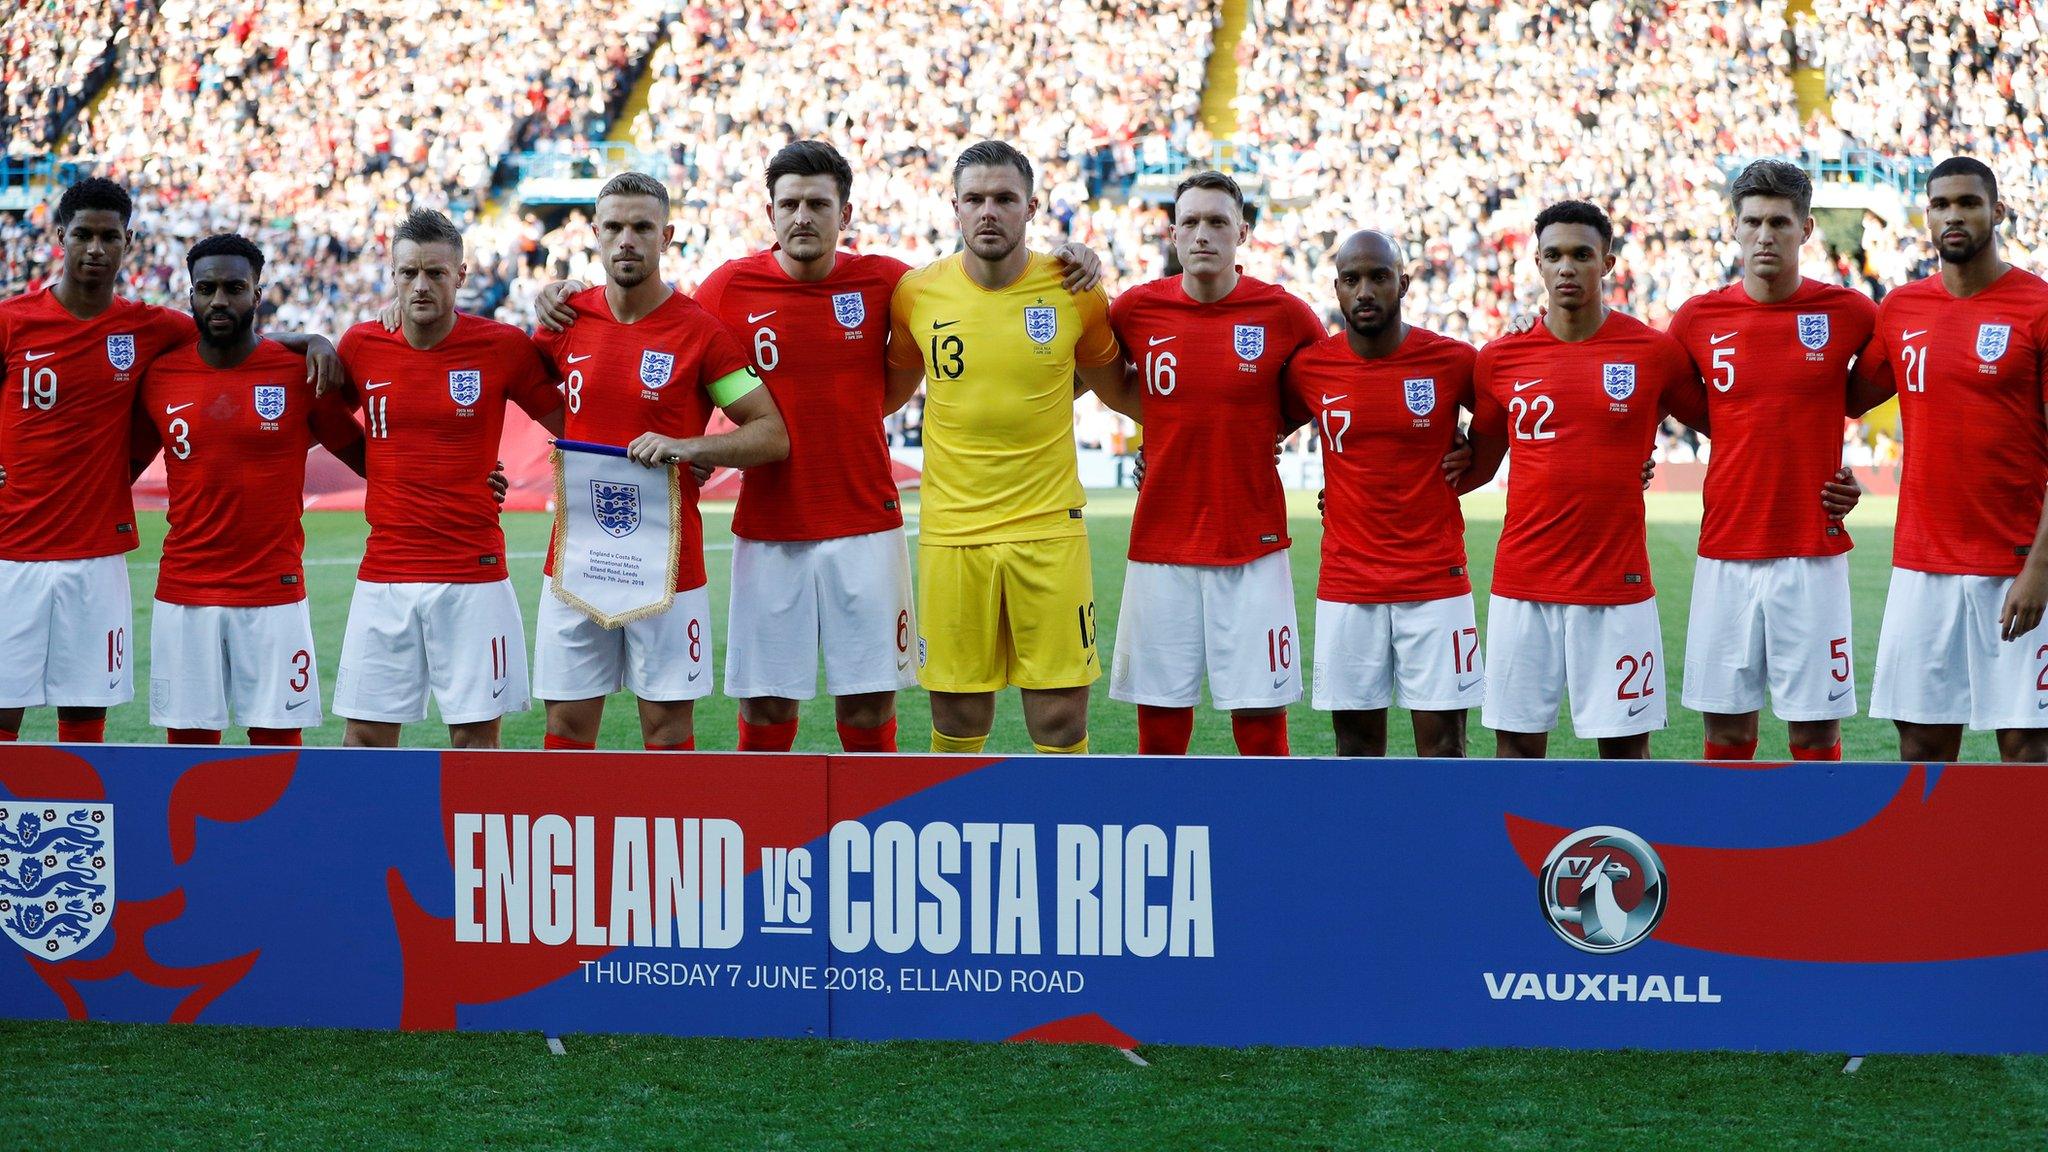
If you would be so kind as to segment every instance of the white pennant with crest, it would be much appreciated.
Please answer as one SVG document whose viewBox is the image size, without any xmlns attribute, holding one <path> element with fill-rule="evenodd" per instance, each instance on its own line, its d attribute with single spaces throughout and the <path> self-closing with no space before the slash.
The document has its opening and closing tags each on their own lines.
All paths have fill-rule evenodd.
<svg viewBox="0 0 2048 1152">
<path fill-rule="evenodd" d="M 555 562 L 549 584 L 551 593 L 604 628 L 613 628 L 666 611 L 673 601 L 681 539 L 681 493 L 679 469 L 673 465 L 651 469 L 632 462 L 620 448 L 557 439 L 552 456 L 555 485 Z"/>
</svg>

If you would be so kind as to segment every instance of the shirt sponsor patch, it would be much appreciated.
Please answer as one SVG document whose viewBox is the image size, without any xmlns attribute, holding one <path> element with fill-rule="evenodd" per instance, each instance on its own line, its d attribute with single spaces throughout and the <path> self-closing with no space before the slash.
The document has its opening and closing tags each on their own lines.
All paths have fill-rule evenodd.
<svg viewBox="0 0 2048 1152">
<path fill-rule="evenodd" d="M 1623 582 L 1626 584 L 1640 584 L 1644 582 L 1644 578 L 1643 574 L 1629 573 L 1623 576 Z"/>
</svg>

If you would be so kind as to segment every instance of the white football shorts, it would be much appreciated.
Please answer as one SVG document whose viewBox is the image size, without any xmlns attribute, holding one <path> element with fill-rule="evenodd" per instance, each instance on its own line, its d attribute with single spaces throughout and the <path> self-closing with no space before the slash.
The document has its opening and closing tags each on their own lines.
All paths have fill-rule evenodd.
<svg viewBox="0 0 2048 1152">
<path fill-rule="evenodd" d="M 813 541 L 776 542 L 734 539 L 725 672 L 727 695 L 734 698 L 773 697 L 801 700 L 815 696 L 821 651 L 827 691 L 834 696 L 896 691 L 916 684 L 911 647 L 916 634 L 909 553 L 903 530 L 896 527 L 882 532 Z"/>
<path fill-rule="evenodd" d="M 1554 730 L 1563 698 L 1568 691 L 1574 734 L 1587 739 L 1633 736 L 1666 727 L 1668 697 L 1656 599 L 1626 605 L 1588 606 L 1525 601 L 1497 595 L 1490 597 L 1486 653 L 1489 680 L 1481 718 L 1485 726 L 1500 732 L 1533 733 Z"/>
<path fill-rule="evenodd" d="M 354 590 L 336 680 L 333 709 L 337 715 L 361 721 L 402 724 L 425 720 L 429 690 L 448 725 L 480 723 L 528 708 L 528 673 L 523 618 L 509 579 L 480 583 L 379 583 L 358 580 Z"/>
<path fill-rule="evenodd" d="M 1870 715 L 1920 724 L 1965 724 L 1976 730 L 2048 728 L 2048 625 L 2040 625 L 2013 642 L 2000 637 L 1999 614 L 2013 581 L 2011 577 L 1941 574 L 1894 568 L 1879 638 Z"/>
<path fill-rule="evenodd" d="M 0 562 L 0 708 L 57 707 L 109 707 L 128 702 L 133 696 L 132 602 L 126 557 L 114 555 L 77 560 Z"/>
<path fill-rule="evenodd" d="M 1761 710 L 1767 685 L 1774 714 L 1786 721 L 1821 721 L 1854 716 L 1859 708 L 1853 663 L 1847 555 L 1737 561 L 1697 558 L 1688 626 L 1682 704 L 1701 713 L 1737 715 Z"/>
<path fill-rule="evenodd" d="M 1316 601 L 1312 706 L 1322 711 L 1367 711 L 1387 708 L 1397 700 L 1406 709 L 1426 711 L 1450 711 L 1480 707 L 1486 697 L 1485 675 L 1472 595 L 1468 594 L 1426 601 L 1364 604 Z"/>
<path fill-rule="evenodd" d="M 617 629 L 606 629 L 544 589 L 537 612 L 534 691 L 543 701 L 575 701 L 607 696 L 625 687 L 643 701 L 676 702 L 701 698 L 712 691 L 709 603 L 707 587 L 703 585 L 676 593 L 667 612 L 626 623 Z"/>
<path fill-rule="evenodd" d="M 163 728 L 226 730 L 232 721 L 249 728 L 302 729 L 319 727 L 323 722 L 320 687 L 307 602 L 255 607 L 193 606 L 154 601 L 150 642 L 150 723 Z"/>
<path fill-rule="evenodd" d="M 1275 708 L 1290 704 L 1302 698 L 1301 646 L 1288 553 L 1281 550 L 1235 566 L 1176 565 L 1129 562 L 1115 634 L 1110 697 L 1118 701 L 1164 707 L 1193 707 L 1199 702 L 1202 679 L 1206 672 L 1213 705 L 1220 710 Z"/>
</svg>

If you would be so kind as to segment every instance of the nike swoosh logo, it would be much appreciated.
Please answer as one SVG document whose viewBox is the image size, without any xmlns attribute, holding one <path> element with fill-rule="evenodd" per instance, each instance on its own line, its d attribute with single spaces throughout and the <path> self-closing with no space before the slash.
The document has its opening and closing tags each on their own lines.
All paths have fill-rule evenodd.
<svg viewBox="0 0 2048 1152">
<path fill-rule="evenodd" d="M 493 689 L 492 696 L 495 699 L 501 696 L 505 690 L 506 686 L 501 685 Z"/>
<path fill-rule="evenodd" d="M 1829 702 L 1836 701 L 1849 693 L 1851 688 L 1845 687 L 1838 690 L 1830 692 L 1827 698 Z"/>
<path fill-rule="evenodd" d="M 1288 682 L 1289 678 L 1284 676 L 1274 678 L 1272 686 L 1275 689 L 1283 688 Z"/>
<path fill-rule="evenodd" d="M 2048 701 L 2037 701 L 2037 710 L 2048 709 Z"/>
<path fill-rule="evenodd" d="M 1710 335 L 1710 344 L 1717 345 L 1735 337 L 1739 332 L 1730 332 L 1730 333 L 1718 335 Z"/>
<path fill-rule="evenodd" d="M 566 357 L 567 363 L 572 365 L 580 363 L 592 358 L 594 354 L 583 354 L 581 355 L 571 354 Z"/>
<path fill-rule="evenodd" d="M 364 385 L 365 391 L 376 390 L 387 387 L 393 382 L 388 380 L 381 382 L 369 382 Z"/>
<path fill-rule="evenodd" d="M 1902 334 L 1902 340 L 1910 341 L 1927 333 L 1929 330 L 1923 329 L 1914 331 L 1904 331 Z"/>
<path fill-rule="evenodd" d="M 1460 680 L 1458 683 L 1458 691 L 1462 693 L 1469 690 L 1483 681 L 1484 677 L 1480 676 L 1469 680 Z"/>
<path fill-rule="evenodd" d="M 907 669 L 908 665 L 908 660 L 906 658 L 897 662 L 897 668 L 899 672 Z"/>
<path fill-rule="evenodd" d="M 1348 398 L 1348 394 L 1340 394 L 1336 396 L 1322 395 L 1321 402 L 1324 406 L 1328 406 Z"/>
<path fill-rule="evenodd" d="M 934 331 L 940 330 L 955 325 L 961 321 L 956 320 L 943 322 L 934 321 L 932 326 Z"/>
<path fill-rule="evenodd" d="M 689 682 L 693 682 L 699 678 L 702 674 L 701 668 L 700 670 L 690 673 L 687 679 Z"/>
<path fill-rule="evenodd" d="M 1518 393 L 1526 389 L 1537 385 L 1543 382 L 1542 378 L 1528 381 L 1517 381 L 1512 384 L 1513 391 Z"/>
<path fill-rule="evenodd" d="M 173 415 L 188 408 L 192 407 L 195 402 L 190 402 L 183 404 L 167 406 L 165 410 L 165 415 Z"/>
<path fill-rule="evenodd" d="M 26 361 L 32 363 L 53 356 L 55 352 L 44 352 L 40 353 L 28 352 L 25 356 Z"/>
<path fill-rule="evenodd" d="M 286 705 L 286 711 L 298 709 L 311 701 L 307 699 L 303 699 Z"/>
<path fill-rule="evenodd" d="M 1169 342 L 1178 338 L 1177 336 L 1169 336 L 1165 337 L 1152 337 L 1148 338 L 1148 346 L 1157 346 Z"/>
<path fill-rule="evenodd" d="M 749 313 L 747 319 L 747 323 L 752 324 L 766 319 L 775 315 L 780 310 L 772 310 L 757 315 Z"/>
<path fill-rule="evenodd" d="M 1630 717 L 1635 717 L 1650 706 L 1647 702 L 1643 702 L 1631 706 L 1626 714 Z"/>
<path fill-rule="evenodd" d="M 118 676 L 109 680 L 109 689 L 114 689 L 118 687 L 120 682 Z"/>
</svg>

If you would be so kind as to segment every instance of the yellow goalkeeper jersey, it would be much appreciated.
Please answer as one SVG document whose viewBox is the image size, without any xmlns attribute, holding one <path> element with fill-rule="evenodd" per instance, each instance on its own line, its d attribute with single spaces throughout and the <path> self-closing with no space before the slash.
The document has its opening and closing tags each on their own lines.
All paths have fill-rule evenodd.
<svg viewBox="0 0 2048 1152">
<path fill-rule="evenodd" d="M 1084 503 L 1072 430 L 1075 370 L 1110 363 L 1122 355 L 1108 320 L 1107 296 L 1099 287 L 1075 297 L 1063 287 L 1061 265 L 1049 255 L 1034 253 L 1023 275 L 1005 289 L 987 290 L 968 277 L 959 253 L 903 276 L 892 297 L 890 367 L 923 367 L 927 383 L 923 427 L 925 453 L 919 532 L 923 544 L 960 545 L 1086 535 L 1080 511 Z"/>
</svg>

